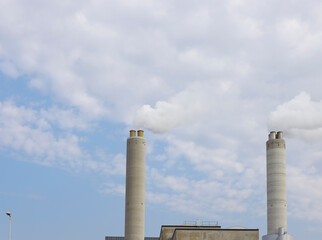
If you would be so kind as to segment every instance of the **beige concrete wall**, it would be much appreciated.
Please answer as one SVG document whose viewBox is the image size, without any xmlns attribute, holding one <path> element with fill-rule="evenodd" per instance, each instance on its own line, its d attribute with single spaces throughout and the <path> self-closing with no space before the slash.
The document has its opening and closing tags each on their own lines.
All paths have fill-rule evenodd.
<svg viewBox="0 0 322 240">
<path fill-rule="evenodd" d="M 176 230 L 175 232 L 172 240 L 259 240 L 259 234 L 258 230 L 245 230 L 231 229 L 233 230 L 226 229 L 222 229 L 220 230 Z"/>
<path fill-rule="evenodd" d="M 170 227 L 166 226 L 166 227 L 163 226 L 161 227 L 160 240 L 168 240 L 172 238 L 175 228 L 174 226 L 168 226 Z"/>
<path fill-rule="evenodd" d="M 162 227 L 161 225 L 160 240 L 168 240 L 172 239 L 173 234 L 176 229 L 189 229 L 202 230 L 219 229 L 222 227 L 218 226 L 203 226 L 185 225 L 163 225 Z"/>
</svg>

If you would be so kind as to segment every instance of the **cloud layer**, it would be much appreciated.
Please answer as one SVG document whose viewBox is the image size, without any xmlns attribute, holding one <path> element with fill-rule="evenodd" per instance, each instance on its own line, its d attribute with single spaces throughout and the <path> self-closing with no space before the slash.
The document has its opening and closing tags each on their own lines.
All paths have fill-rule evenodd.
<svg viewBox="0 0 322 240">
<path fill-rule="evenodd" d="M 11 148 L 18 152 L 23 152 L 29 156 L 30 161 L 49 166 L 60 166 L 64 167 L 66 164 L 76 168 L 80 165 L 84 155 L 85 155 L 79 145 L 80 140 L 78 136 L 71 134 L 64 134 L 61 136 L 55 136 L 48 121 L 44 115 L 34 110 L 23 107 L 19 107 L 10 102 L 0 102 L 0 130 L 1 138 L 0 146 L 3 148 Z"/>
<path fill-rule="evenodd" d="M 98 134 L 108 125 L 107 133 L 112 141 L 106 143 L 106 148 L 116 150 L 114 139 L 131 127 L 146 129 L 149 150 L 148 172 L 149 182 L 147 198 L 151 201 L 194 216 L 219 217 L 230 211 L 240 214 L 251 212 L 252 216 L 262 215 L 265 201 L 265 141 L 269 130 L 285 130 L 290 158 L 289 165 L 289 199 L 291 216 L 298 219 L 322 222 L 322 217 L 316 214 L 316 209 L 321 209 L 320 194 L 312 188 L 304 188 L 303 183 L 320 188 L 322 166 L 320 150 L 315 144 L 322 139 L 321 66 L 322 58 L 321 3 L 316 0 L 304 5 L 301 1 L 284 1 L 258 2 L 251 0 L 207 1 L 102 1 L 96 0 L 90 1 L 47 2 L 14 0 L 0 2 L 0 71 L 4 76 L 2 84 L 18 89 L 25 85 L 23 91 L 13 91 L 12 96 L 0 98 L 0 147 L 2 151 L 10 150 L 20 155 L 28 156 L 28 161 L 49 166 L 72 170 L 82 168 L 105 174 L 109 179 L 102 192 L 121 194 L 123 185 L 115 176 L 124 176 L 124 153 L 90 149 L 86 137 L 88 133 Z M 230 209 L 228 205 L 241 205 L 239 209 Z M 29 96 L 34 94 L 41 97 L 31 100 Z M 213 207 L 214 200 L 217 208 Z"/>
</svg>

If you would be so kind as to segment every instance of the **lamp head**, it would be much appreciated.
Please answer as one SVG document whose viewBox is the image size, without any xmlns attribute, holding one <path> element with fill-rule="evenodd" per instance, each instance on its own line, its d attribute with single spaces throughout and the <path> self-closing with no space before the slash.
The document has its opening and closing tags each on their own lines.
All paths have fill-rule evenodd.
<svg viewBox="0 0 322 240">
<path fill-rule="evenodd" d="M 10 212 L 6 212 L 6 216 L 7 215 L 11 217 L 11 213 Z"/>
</svg>

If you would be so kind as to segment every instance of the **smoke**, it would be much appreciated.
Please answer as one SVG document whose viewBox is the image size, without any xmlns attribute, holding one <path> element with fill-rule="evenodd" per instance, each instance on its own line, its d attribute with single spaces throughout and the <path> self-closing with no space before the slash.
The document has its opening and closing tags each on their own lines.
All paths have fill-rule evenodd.
<svg viewBox="0 0 322 240">
<path fill-rule="evenodd" d="M 307 141 L 317 141 L 322 140 L 322 101 L 316 102 L 311 100 L 311 95 L 305 92 L 301 92 L 301 93 L 293 98 L 293 99 L 278 106 L 276 110 L 270 113 L 269 120 L 269 129 L 280 129 L 284 131 L 287 136 L 292 137 L 299 137 Z"/>
<path fill-rule="evenodd" d="M 154 108 L 150 105 L 144 105 L 136 112 L 134 120 L 134 126 L 147 129 L 155 133 L 163 133 L 168 131 L 177 126 L 184 124 L 188 124 L 197 120 L 206 110 L 209 106 L 207 108 L 208 96 L 209 96 L 208 92 L 204 90 L 204 86 L 201 84 L 193 84 L 167 101 L 157 101 Z"/>
<path fill-rule="evenodd" d="M 197 105 L 188 107 L 186 104 L 182 104 L 173 102 L 158 101 L 154 108 L 149 105 L 144 105 L 137 111 L 134 123 L 135 126 L 142 127 L 146 129 L 150 130 L 155 133 L 163 133 L 168 131 L 177 126 L 185 121 L 188 122 L 193 121 L 196 117 L 202 110 Z"/>
<path fill-rule="evenodd" d="M 163 101 L 158 101 L 156 104 L 155 109 L 149 105 L 143 105 L 137 112 L 134 125 L 137 126 L 141 126 L 152 131 L 156 133 L 161 133 L 165 132 L 169 130 L 180 123 L 181 119 L 185 117 L 181 106 L 177 104 L 173 104 Z"/>
</svg>

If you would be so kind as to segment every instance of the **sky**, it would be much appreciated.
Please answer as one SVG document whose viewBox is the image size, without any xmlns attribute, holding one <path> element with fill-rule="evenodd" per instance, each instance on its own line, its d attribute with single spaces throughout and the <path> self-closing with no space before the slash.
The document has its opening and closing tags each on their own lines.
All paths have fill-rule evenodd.
<svg viewBox="0 0 322 240">
<path fill-rule="evenodd" d="M 270 130 L 283 130 L 286 143 L 288 218 L 288 232 L 298 240 L 319 240 L 322 233 L 322 80 L 322 2 L 314 0 L 304 2 L 299 0 L 271 1 L 238 0 L 213 1 L 175 0 L 171 1 L 139 0 L 44 1 L 36 0 L 0 0 L 0 239 L 8 239 L 9 220 L 6 211 L 12 212 L 12 239 L 55 240 L 72 240 L 103 239 L 107 235 L 123 236 L 124 232 L 124 205 L 126 140 L 130 129 L 143 129 L 147 143 L 146 192 L 146 236 L 159 236 L 160 225 L 174 224 L 179 225 L 187 221 L 216 221 L 224 228 L 238 225 L 250 228 L 260 228 L 260 237 L 266 234 L 266 159 L 265 143 Z"/>
</svg>

